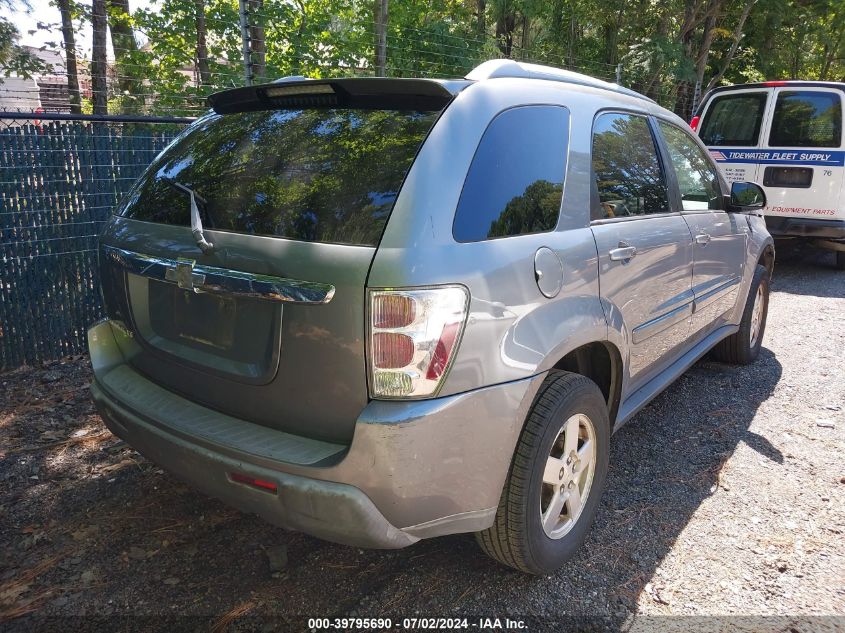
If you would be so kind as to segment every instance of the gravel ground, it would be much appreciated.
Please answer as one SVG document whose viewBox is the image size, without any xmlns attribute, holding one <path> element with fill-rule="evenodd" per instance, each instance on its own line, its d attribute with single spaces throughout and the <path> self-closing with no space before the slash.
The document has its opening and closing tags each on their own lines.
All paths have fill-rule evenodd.
<svg viewBox="0 0 845 633">
<path fill-rule="evenodd" d="M 740 369 L 705 360 L 699 363 L 613 437 L 609 480 L 595 526 L 577 558 L 552 577 L 534 578 L 511 571 L 482 556 L 470 535 L 439 538 L 395 552 L 368 551 L 336 545 L 276 528 L 206 497 L 177 482 L 110 434 L 104 427 L 89 400 L 90 365 L 84 356 L 0 375 L 0 622 L 19 631 L 45 628 L 44 616 L 197 616 L 203 630 L 241 629 L 253 625 L 305 629 L 307 617 L 376 616 L 518 615 L 539 621 L 567 616 L 693 615 L 845 615 L 845 374 L 845 272 L 834 271 L 830 255 L 780 248 L 763 351 L 758 363 Z M 845 627 L 845 618 L 817 620 L 829 630 Z"/>
</svg>

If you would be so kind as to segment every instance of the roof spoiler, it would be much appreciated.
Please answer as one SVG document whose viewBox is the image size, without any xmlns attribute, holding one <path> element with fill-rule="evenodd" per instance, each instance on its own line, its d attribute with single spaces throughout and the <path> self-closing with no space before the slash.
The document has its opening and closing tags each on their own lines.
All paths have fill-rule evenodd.
<svg viewBox="0 0 845 633">
<path fill-rule="evenodd" d="M 434 111 L 443 109 L 460 89 L 457 82 L 444 82 L 424 79 L 374 78 L 306 79 L 299 77 L 289 77 L 270 83 L 227 90 L 210 95 L 206 103 L 218 114 L 289 108 L 324 107 Z"/>
</svg>

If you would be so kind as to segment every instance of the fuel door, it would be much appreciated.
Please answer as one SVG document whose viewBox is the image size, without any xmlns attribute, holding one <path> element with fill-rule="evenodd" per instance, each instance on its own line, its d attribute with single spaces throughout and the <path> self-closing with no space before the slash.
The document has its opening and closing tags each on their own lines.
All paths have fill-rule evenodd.
<svg viewBox="0 0 845 633">
<path fill-rule="evenodd" d="M 540 247 L 535 254 L 534 263 L 535 279 L 539 289 L 546 298 L 553 298 L 559 293 L 563 285 L 563 267 L 559 258 L 555 252 L 546 247 Z"/>
</svg>

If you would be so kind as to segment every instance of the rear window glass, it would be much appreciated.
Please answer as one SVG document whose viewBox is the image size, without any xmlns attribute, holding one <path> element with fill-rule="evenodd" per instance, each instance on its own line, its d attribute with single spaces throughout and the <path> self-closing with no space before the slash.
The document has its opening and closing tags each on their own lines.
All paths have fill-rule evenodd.
<svg viewBox="0 0 845 633">
<path fill-rule="evenodd" d="M 838 94 L 827 92 L 799 91 L 783 91 L 779 93 L 774 112 L 769 144 L 776 147 L 839 147 L 841 143 L 841 129 L 842 121 L 841 102 Z"/>
<path fill-rule="evenodd" d="M 756 93 L 742 93 L 715 97 L 707 111 L 699 135 L 706 146 L 757 146 L 768 92 L 758 92 Z"/>
<path fill-rule="evenodd" d="M 264 111 L 227 115 L 209 115 L 199 120 L 153 163 L 131 192 L 119 211 L 122 215 L 141 220 L 190 226 L 190 196 L 172 184 L 176 182 L 195 191 L 205 228 L 281 237 L 304 241 L 376 246 L 402 183 L 418 149 L 438 115 L 434 112 L 334 109 Z"/>
<path fill-rule="evenodd" d="M 460 242 L 471 242 L 516 235 L 552 231 L 557 224 L 561 204 L 568 142 L 569 111 L 561 106 L 524 106 L 507 110 L 496 117 L 485 131 L 468 172 L 456 212 L 453 228 L 454 238 Z"/>
</svg>

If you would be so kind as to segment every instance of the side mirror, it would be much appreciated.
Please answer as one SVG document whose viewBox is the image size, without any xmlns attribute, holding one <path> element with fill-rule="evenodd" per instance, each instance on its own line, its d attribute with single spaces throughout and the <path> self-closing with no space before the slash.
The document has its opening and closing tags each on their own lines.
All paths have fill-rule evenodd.
<svg viewBox="0 0 845 633">
<path fill-rule="evenodd" d="M 766 196 L 764 190 L 758 184 L 751 182 L 733 182 L 731 186 L 730 200 L 728 206 L 728 211 L 739 213 L 747 213 L 762 210 L 766 205 Z"/>
</svg>

